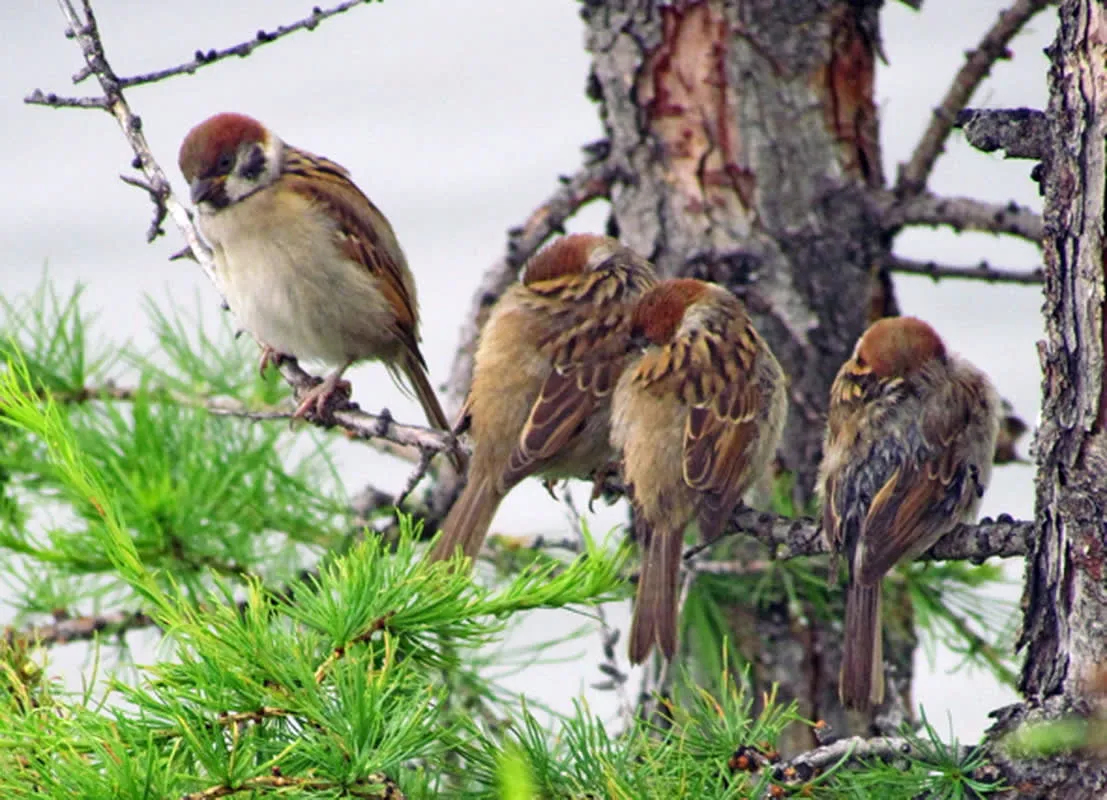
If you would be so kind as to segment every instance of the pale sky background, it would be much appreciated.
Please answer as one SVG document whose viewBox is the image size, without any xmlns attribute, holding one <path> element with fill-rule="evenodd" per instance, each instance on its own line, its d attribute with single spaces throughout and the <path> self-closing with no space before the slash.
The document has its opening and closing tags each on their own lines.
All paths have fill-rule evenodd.
<svg viewBox="0 0 1107 800">
<path fill-rule="evenodd" d="M 576 1 L 394 0 L 362 7 L 255 53 L 128 94 L 155 153 L 180 191 L 175 153 L 189 127 L 216 111 L 237 110 L 260 118 L 287 141 L 341 162 L 392 221 L 417 278 L 423 319 L 424 349 L 434 382 L 445 381 L 462 319 L 481 274 L 503 252 L 506 229 L 518 223 L 581 163 L 580 146 L 603 135 L 595 107 L 583 94 L 589 63 Z M 7 249 L 0 290 L 8 298 L 34 288 L 46 263 L 59 286 L 86 283 L 86 307 L 101 310 L 99 329 L 107 338 L 152 344 L 141 306 L 143 296 L 174 297 L 190 306 L 197 292 L 214 319 L 217 297 L 195 264 L 166 261 L 183 243 L 174 229 L 151 246 L 143 241 L 151 210 L 146 195 L 118 181 L 133 157 L 112 118 L 102 112 L 26 107 L 21 100 L 33 87 L 62 94 L 94 93 L 94 82 L 73 89 L 69 76 L 83 65 L 77 45 L 63 37 L 64 20 L 53 2 L 0 3 L 8 67 L 0 75 L 0 166 L 8 176 L 0 193 L 0 237 Z M 884 47 L 891 65 L 878 67 L 878 95 L 886 173 L 907 158 L 956 69 L 1006 3 L 993 0 L 927 0 L 921 14 L 890 1 L 882 13 Z M 896 289 L 903 311 L 927 318 L 955 349 L 985 369 L 1025 421 L 1035 422 L 1041 393 L 1035 342 L 1042 336 L 1039 289 L 900 277 Z M 99 1 L 96 9 L 112 65 L 122 76 L 183 62 L 197 49 L 222 48 L 301 17 L 311 6 L 303 0 L 151 2 Z M 959 659 L 941 650 L 932 662 L 920 651 L 915 694 L 931 721 L 971 741 L 988 726 L 987 712 L 1015 699 L 986 675 L 952 671 Z M 937 192 L 1041 207 L 1028 163 L 974 152 L 956 134 L 930 183 Z M 1042 51 L 1054 35 L 1055 11 L 1043 12 L 1014 43 L 1015 59 L 1001 63 L 974 98 L 974 106 L 1045 106 L 1047 61 Z M 569 663 L 532 667 L 506 684 L 567 712 L 577 690 L 605 717 L 614 712 L 614 696 L 586 688 L 595 679 L 600 640 L 595 634 L 557 650 Z M 897 253 L 941 262 L 1031 268 L 1040 262 L 1036 248 L 1012 239 L 920 229 L 898 237 Z M 494 530 L 523 533 L 564 528 L 562 511 L 537 484 L 521 487 L 506 500 Z M 1027 518 L 1033 511 L 1033 475 L 1030 466 L 997 469 L 981 512 Z M 376 365 L 353 371 L 355 398 L 370 412 L 387 405 L 399 419 L 422 422 L 416 405 L 397 394 Z M 351 494 L 368 481 L 396 489 L 406 474 L 361 447 L 346 446 L 340 462 Z M 512 646 L 566 632 L 584 621 L 579 615 L 549 613 L 530 618 Z M 573 221 L 570 230 L 601 230 L 606 210 L 597 204 Z M 618 506 L 591 518 L 593 530 L 605 532 L 625 519 Z M 72 674 L 83 657 L 78 647 L 57 652 L 53 665 Z M 1012 565 L 1009 598 L 1019 597 L 1022 565 Z M 626 606 L 611 610 L 613 623 L 626 626 Z"/>
</svg>

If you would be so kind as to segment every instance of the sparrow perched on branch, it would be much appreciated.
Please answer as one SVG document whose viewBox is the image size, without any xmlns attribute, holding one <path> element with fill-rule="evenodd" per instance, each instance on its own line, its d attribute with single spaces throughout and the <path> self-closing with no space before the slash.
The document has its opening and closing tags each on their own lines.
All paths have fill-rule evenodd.
<svg viewBox="0 0 1107 800">
<path fill-rule="evenodd" d="M 190 187 L 200 231 L 212 248 L 218 277 L 227 302 L 241 324 L 263 343 L 262 369 L 280 354 L 321 361 L 338 367 L 303 398 L 294 416 L 303 416 L 312 408 L 321 413 L 339 386 L 343 372 L 359 360 L 380 360 L 396 380 L 405 376 L 422 405 L 430 425 L 446 431 L 450 426 L 427 377 L 425 361 L 419 349 L 418 313 L 414 280 L 390 223 L 336 163 L 289 145 L 253 118 L 221 112 L 191 129 L 180 148 L 179 166 Z"/>
<path fill-rule="evenodd" d="M 851 357 L 841 368 L 831 388 L 827 432 L 818 486 L 823 504 L 823 528 L 834 552 L 845 556 L 849 574 L 843 654 L 839 691 L 843 705 L 864 711 L 884 700 L 881 620 L 881 580 L 898 562 L 918 556 L 962 521 L 972 521 L 989 480 L 999 421 L 1000 399 L 986 376 L 964 360 L 948 352 L 936 332 L 925 322 L 908 316 L 878 320 L 860 338 Z"/>
<path fill-rule="evenodd" d="M 701 537 L 708 540 L 718 536 L 745 492 L 767 469 L 780 440 L 787 410 L 786 377 L 770 348 L 754 328 L 741 301 L 724 287 L 691 279 L 664 280 L 640 299 L 633 314 L 632 333 L 641 351 L 624 372 L 614 392 L 611 440 L 623 453 L 623 469 L 635 512 L 635 533 L 643 554 L 629 648 L 631 663 L 644 662 L 655 643 L 667 659 L 674 655 L 677 635 L 677 587 L 684 529 L 691 520 L 697 520 Z"/>
<path fill-rule="evenodd" d="M 617 458 L 609 443 L 610 395 L 628 357 L 631 303 L 656 282 L 651 263 L 609 237 L 577 234 L 559 239 L 531 258 L 524 268 L 521 282 L 509 288 L 494 307 L 482 331 L 475 355 L 472 385 L 463 414 L 474 442 L 468 482 L 443 524 L 441 536 L 428 557 L 432 560 L 447 559 L 458 550 L 475 559 L 500 502 L 515 485 L 530 474 L 551 478 L 586 477 L 606 469 Z"/>
</svg>

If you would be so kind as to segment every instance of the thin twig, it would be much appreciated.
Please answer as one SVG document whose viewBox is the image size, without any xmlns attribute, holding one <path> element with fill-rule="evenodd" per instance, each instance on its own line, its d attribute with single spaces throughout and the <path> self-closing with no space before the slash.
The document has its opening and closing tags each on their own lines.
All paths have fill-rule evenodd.
<svg viewBox="0 0 1107 800">
<path fill-rule="evenodd" d="M 1016 0 L 1011 7 L 1002 12 L 975 49 L 967 52 L 965 62 L 954 78 L 941 103 L 933 112 L 930 122 L 907 164 L 901 165 L 896 186 L 896 192 L 905 198 L 923 191 L 937 159 L 944 149 L 945 144 L 960 112 L 996 62 L 1009 57 L 1008 45 L 1014 37 L 1034 15 L 1050 4 L 1052 0 Z"/>
<path fill-rule="evenodd" d="M 373 0 L 347 0 L 329 9 L 313 8 L 311 15 L 286 25 L 280 25 L 269 31 L 259 29 L 253 38 L 223 49 L 196 50 L 192 60 L 175 66 L 119 79 L 119 88 L 127 88 L 163 80 L 181 74 L 193 74 L 200 68 L 231 57 L 246 57 L 256 49 L 297 31 L 304 30 L 313 31 L 319 23 L 331 17 L 341 14 L 358 5 L 371 3 Z"/>
<path fill-rule="evenodd" d="M 155 620 L 141 611 L 115 611 L 100 614 L 73 616 L 60 612 L 55 615 L 55 621 L 49 624 L 35 625 L 21 629 L 5 628 L 0 635 L 8 645 L 19 639 L 38 646 L 47 647 L 111 636 L 121 637 L 130 631 L 156 626 Z"/>
<path fill-rule="evenodd" d="M 424 449 L 420 451 L 420 457 L 414 469 L 409 475 L 404 485 L 397 494 L 392 503 L 396 508 L 400 508 L 404 502 L 415 488 L 419 482 L 427 473 L 432 460 L 437 451 L 433 449 Z"/>
<path fill-rule="evenodd" d="M 52 92 L 46 93 L 39 89 L 35 89 L 23 99 L 25 103 L 33 105 L 42 105 L 54 108 L 71 108 L 108 110 L 109 106 L 108 100 L 102 96 L 92 97 L 74 97 L 60 96 Z"/>
<path fill-rule="evenodd" d="M 333 412 L 333 421 L 351 438 L 373 442 L 377 450 L 415 464 L 421 463 L 425 455 L 414 458 L 412 452 L 433 454 L 458 448 L 467 452 L 452 434 L 435 429 L 398 423 L 385 410 L 376 416 L 353 406 Z M 58 403 L 83 403 L 101 399 L 132 402 L 141 396 L 169 400 L 179 405 L 205 409 L 217 416 L 229 416 L 257 421 L 292 420 L 293 411 L 278 407 L 251 407 L 234 397 L 194 395 L 167 388 L 120 386 L 109 382 L 104 384 L 87 386 L 73 392 L 61 392 L 50 396 Z M 282 365 L 282 370 L 288 367 L 294 387 L 301 391 L 314 385 L 314 379 L 298 367 Z"/>
<path fill-rule="evenodd" d="M 1040 267 L 1030 270 L 1017 270 L 996 268 L 983 261 L 975 266 L 958 266 L 939 264 L 933 261 L 922 261 L 892 256 L 884 262 L 887 268 L 895 273 L 922 275 L 937 281 L 944 278 L 966 279 L 991 283 L 1009 283 L 1027 285 L 1040 285 L 1044 280 L 1044 270 Z"/>
<path fill-rule="evenodd" d="M 626 690 L 629 674 L 620 666 L 616 646 L 620 638 L 620 630 L 610 627 L 603 605 L 596 606 L 604 657 L 598 668 L 607 678 L 606 682 L 598 686 L 594 684 L 594 688 L 606 688 L 610 686 L 616 693 L 619 715 L 627 731 L 634 725 L 634 710 Z M 569 487 L 567 485 L 562 492 L 562 503 L 581 552 L 585 549 L 584 519 L 576 506 Z"/>
<path fill-rule="evenodd" d="M 369 641 L 375 633 L 385 629 L 393 616 L 393 612 L 388 612 L 370 623 L 368 627 L 345 643 L 335 647 L 314 672 L 314 679 L 317 684 L 321 684 L 332 666 L 339 660 L 344 657 L 349 647 L 354 644 Z"/>
<path fill-rule="evenodd" d="M 1041 215 L 1017 203 L 997 204 L 966 197 L 943 197 L 927 191 L 902 200 L 889 193 L 877 199 L 888 204 L 882 217 L 885 228 L 890 232 L 894 232 L 907 225 L 948 226 L 957 231 L 976 231 L 1017 236 L 1040 244 L 1044 229 Z"/>
<path fill-rule="evenodd" d="M 149 242 L 161 232 L 161 225 L 167 215 L 172 218 L 210 280 L 219 288 L 208 248 L 201 240 L 191 222 L 189 211 L 173 196 L 169 181 L 154 157 L 143 133 L 141 118 L 134 114 L 123 97 L 119 79 L 108 63 L 90 0 L 83 0 L 83 19 L 71 0 L 58 0 L 59 6 L 68 23 L 67 35 L 71 36 L 80 47 L 87 66 L 77 77 L 95 76 L 104 94 L 101 103 L 80 106 L 106 109 L 115 117 L 135 156 L 132 166 L 141 172 L 144 179 L 143 189 L 148 193 L 154 206 L 154 217 L 146 235 Z M 50 98 L 50 94 L 35 89 L 24 101 L 30 103 Z"/>
<path fill-rule="evenodd" d="M 547 200 L 534 210 L 522 225 L 509 231 L 506 254 L 485 272 L 473 297 L 469 312 L 460 330 L 459 344 L 449 376 L 446 394 L 446 405 L 449 410 L 461 408 L 471 382 L 476 341 L 488 311 L 515 280 L 519 269 L 543 244 L 552 235 L 562 230 L 565 222 L 590 201 L 607 196 L 616 169 L 604 160 L 586 164 L 571 178 L 563 179 L 563 183 Z"/>
<path fill-rule="evenodd" d="M 909 739 L 898 737 L 880 737 L 866 738 L 856 736 L 837 740 L 830 744 L 807 751 L 791 759 L 776 763 L 773 768 L 775 778 L 789 784 L 800 784 L 808 782 L 820 772 L 844 760 L 850 761 L 880 759 L 886 761 L 902 759 L 916 753 L 916 748 Z M 972 751 L 972 747 L 961 745 L 959 757 L 964 758 Z"/>
</svg>

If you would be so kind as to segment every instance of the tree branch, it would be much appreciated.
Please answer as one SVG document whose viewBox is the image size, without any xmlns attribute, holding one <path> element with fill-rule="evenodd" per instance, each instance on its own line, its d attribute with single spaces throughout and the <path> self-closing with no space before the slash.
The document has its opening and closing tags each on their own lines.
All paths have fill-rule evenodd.
<svg viewBox="0 0 1107 800">
<path fill-rule="evenodd" d="M 817 521 L 807 518 L 786 518 L 742 506 L 731 518 L 731 524 L 723 535 L 711 541 L 688 548 L 683 555 L 685 561 L 695 561 L 701 554 L 723 538 L 739 534 L 752 536 L 770 549 L 772 559 L 780 559 L 823 554 L 829 551 Z M 1025 556 L 1029 537 L 1034 533 L 1034 523 L 1030 521 L 1017 521 L 1006 515 L 1001 515 L 997 520 L 986 519 L 974 525 L 960 525 L 920 556 L 918 560 L 966 560 L 980 564 L 988 558 Z"/>
<path fill-rule="evenodd" d="M 955 76 L 940 105 L 934 111 L 930 122 L 907 164 L 901 165 L 895 191 L 906 198 L 923 192 L 937 159 L 944 149 L 945 143 L 956 122 L 958 113 L 962 110 L 976 89 L 998 60 L 1010 58 L 1008 44 L 1033 16 L 1050 4 L 1052 0 L 1016 0 L 1011 7 L 1002 12 L 975 49 L 967 52 L 965 63 Z"/>
<path fill-rule="evenodd" d="M 613 166 L 602 159 L 607 150 L 599 144 L 585 148 L 592 160 L 587 162 L 572 178 L 562 178 L 562 186 L 534 211 L 521 226 L 509 230 L 506 254 L 485 272 L 473 297 L 469 313 L 461 328 L 459 344 L 449 376 L 446 394 L 447 410 L 456 410 L 462 406 L 471 382 L 474 356 L 478 336 L 489 311 L 502 294 L 517 278 L 518 271 L 525 261 L 536 252 L 551 235 L 563 230 L 564 223 L 586 204 L 595 199 L 607 196 L 615 171 Z"/>
<path fill-rule="evenodd" d="M 118 79 L 119 88 L 126 88 L 156 82 L 181 74 L 193 74 L 200 68 L 231 57 L 247 57 L 256 49 L 297 31 L 304 30 L 313 31 L 320 22 L 345 12 L 357 5 L 370 3 L 374 0 L 348 0 L 328 9 L 323 9 L 317 6 L 313 8 L 311 15 L 287 25 L 279 25 L 271 31 L 258 30 L 253 38 L 223 49 L 196 50 L 193 60 L 175 66 L 151 72 Z"/>
<path fill-rule="evenodd" d="M 815 748 L 786 761 L 777 762 L 773 766 L 774 778 L 792 785 L 806 783 L 823 771 L 843 761 L 871 760 L 876 759 L 891 761 L 904 758 L 914 753 L 916 749 L 909 739 L 898 737 L 880 737 L 866 738 L 856 736 L 837 740 L 833 743 Z M 960 756 L 963 760 L 974 748 L 962 744 L 960 748 Z"/>
<path fill-rule="evenodd" d="M 396 423 L 387 409 L 376 415 L 362 411 L 353 402 L 346 407 L 336 409 L 329 419 L 312 421 L 321 427 L 339 426 L 353 439 L 386 442 L 399 447 L 379 447 L 387 454 L 421 466 L 426 454 L 466 448 L 450 433 L 420 426 Z M 59 403 L 83 403 L 98 399 L 109 399 L 128 402 L 134 400 L 141 394 L 156 398 L 164 398 L 181 405 L 205 409 L 216 416 L 230 416 L 257 421 L 292 420 L 292 410 L 272 407 L 252 408 L 233 397 L 193 395 L 157 387 L 143 389 L 107 383 L 99 386 L 87 386 L 78 391 L 51 395 Z M 316 379 L 301 369 L 292 359 L 281 364 L 281 373 L 299 395 L 314 386 Z M 419 480 L 413 475 L 408 493 Z M 418 457 L 412 458 L 411 448 L 421 453 Z"/>
<path fill-rule="evenodd" d="M 984 152 L 991 152 L 1001 149 L 1005 151 L 1005 157 L 1040 160 L 1049 152 L 1050 143 L 1048 122 L 1043 111 L 1025 108 L 1013 109 L 964 109 L 956 116 L 955 127 L 962 130 L 968 142 L 974 147 Z"/>
<path fill-rule="evenodd" d="M 135 155 L 132 166 L 141 172 L 143 180 L 139 186 L 148 193 L 154 205 L 154 217 L 147 233 L 147 240 L 151 241 L 164 231 L 161 226 L 167 216 L 171 217 L 210 280 L 218 287 L 214 274 L 214 268 L 207 248 L 192 225 L 189 211 L 173 196 L 169 182 L 160 166 L 155 160 L 142 131 L 142 119 L 133 113 L 122 95 L 120 80 L 108 63 L 90 0 L 83 0 L 83 20 L 71 0 L 59 0 L 59 6 L 68 23 L 66 35 L 74 39 L 80 47 L 87 66 L 74 77 L 75 81 L 83 80 L 91 75 L 97 78 L 104 95 L 95 102 L 75 104 L 79 107 L 104 108 L 115 117 Z M 52 96 L 36 89 L 24 100 L 28 103 L 40 103 Z"/>
<path fill-rule="evenodd" d="M 1036 243 L 1041 241 L 1044 229 L 1041 215 L 1012 201 L 1004 205 L 991 203 L 967 197 L 943 197 L 927 191 L 901 200 L 888 193 L 881 200 L 887 202 L 883 219 L 886 230 L 892 233 L 907 225 L 948 226 L 959 232 L 969 230 L 1017 236 Z"/>
<path fill-rule="evenodd" d="M 885 266 L 892 272 L 927 276 L 936 281 L 945 278 L 965 279 L 993 283 L 1010 283 L 1028 285 L 1041 285 L 1045 276 L 1041 267 L 1030 270 L 1016 270 L 996 268 L 983 261 L 975 266 L 956 266 L 939 264 L 933 261 L 922 261 L 893 256 L 885 261 Z"/>
<path fill-rule="evenodd" d="M 17 640 L 21 640 L 44 647 L 49 647 L 76 641 L 87 641 L 97 637 L 114 636 L 121 637 L 130 631 L 156 626 L 153 619 L 141 611 L 115 611 L 99 614 L 70 617 L 63 613 L 58 613 L 54 622 L 41 625 L 34 625 L 21 629 L 6 627 L 2 633 L 3 641 L 10 645 Z"/>
</svg>

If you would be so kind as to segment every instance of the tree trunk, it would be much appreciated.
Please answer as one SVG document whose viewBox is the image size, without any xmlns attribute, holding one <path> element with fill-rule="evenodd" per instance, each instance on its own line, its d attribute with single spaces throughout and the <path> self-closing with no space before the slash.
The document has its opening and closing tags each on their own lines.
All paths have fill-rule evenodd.
<svg viewBox="0 0 1107 800">
<path fill-rule="evenodd" d="M 1020 685 L 1028 706 L 1002 718 L 994 733 L 1002 733 L 1020 723 L 1073 715 L 1101 714 L 1107 666 L 1107 396 L 1104 374 L 1107 339 L 1104 281 L 1107 97 L 1107 12 L 1100 2 L 1069 0 L 1061 4 L 1059 33 L 1051 51 L 1049 119 L 1052 147 L 1045 162 L 1045 316 L 1047 340 L 1039 347 L 1044 373 L 1042 418 L 1037 440 L 1037 535 L 1031 542 L 1025 600 L 1026 615 L 1020 644 L 1027 652 Z M 1103 761 L 1078 754 L 1048 762 L 1012 763 L 1009 771 L 1021 797 L 1107 797 L 1107 769 Z"/>
<path fill-rule="evenodd" d="M 890 304 L 887 284 L 873 281 L 888 248 L 869 190 L 883 186 L 873 85 L 878 3 L 837 0 L 709 0 L 661 5 L 653 0 L 584 0 L 583 9 L 593 61 L 590 92 L 600 105 L 618 175 L 612 193 L 612 226 L 625 243 L 652 259 L 664 276 L 684 275 L 724 283 L 742 298 L 791 379 L 789 418 L 777 466 L 795 477 L 793 499 L 798 510 L 809 508 L 819 459 L 830 383 L 867 322 L 872 295 Z M 757 694 L 777 681 L 784 696 L 799 699 L 801 715 L 827 720 L 840 733 L 850 729 L 837 701 L 840 625 L 820 622 L 810 614 L 801 622 L 785 607 L 755 610 L 745 606 L 731 614 L 740 649 L 752 656 Z M 909 687 L 911 648 L 892 644 L 888 649 L 904 691 Z M 790 743 L 797 749 L 813 745 L 807 738 Z"/>
</svg>

